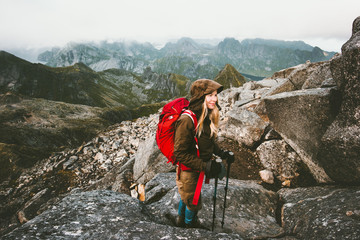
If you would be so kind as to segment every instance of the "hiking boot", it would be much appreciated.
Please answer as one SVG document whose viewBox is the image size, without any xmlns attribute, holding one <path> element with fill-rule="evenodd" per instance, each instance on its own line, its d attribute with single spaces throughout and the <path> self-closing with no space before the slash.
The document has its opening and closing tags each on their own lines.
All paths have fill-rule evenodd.
<svg viewBox="0 0 360 240">
<path fill-rule="evenodd" d="M 185 217 L 183 216 L 177 216 L 176 221 L 176 223 L 175 223 L 177 227 L 185 228 L 186 224 L 185 223 Z"/>
</svg>

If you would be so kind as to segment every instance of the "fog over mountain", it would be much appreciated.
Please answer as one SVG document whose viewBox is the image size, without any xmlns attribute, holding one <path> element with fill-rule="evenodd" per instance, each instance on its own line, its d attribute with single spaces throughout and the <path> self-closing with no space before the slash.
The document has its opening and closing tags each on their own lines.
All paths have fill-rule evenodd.
<svg viewBox="0 0 360 240">
<path fill-rule="evenodd" d="M 153 71 L 160 73 L 174 73 L 183 75 L 193 80 L 203 77 L 210 78 L 214 78 L 221 69 L 227 64 L 233 65 L 237 70 L 250 79 L 256 80 L 271 76 L 276 71 L 309 61 L 313 62 L 329 60 L 335 53 L 321 50 L 320 48 L 311 46 L 302 41 L 290 41 L 259 39 L 246 39 L 241 42 L 233 38 L 225 38 L 216 45 L 212 45 L 212 42 L 199 41 L 189 38 L 182 38 L 174 42 L 168 42 L 162 48 L 158 49 L 149 43 L 129 42 L 108 42 L 70 43 L 62 48 L 54 48 L 39 54 L 38 60 L 49 66 L 56 67 L 70 66 L 76 63 L 81 62 L 96 71 L 101 71 L 112 68 L 117 68 L 141 74 L 147 66 L 151 67 Z"/>
<path fill-rule="evenodd" d="M 0 4 L 1 11 L 0 22 L 5 23 L 0 25 L 0 49 L 10 52 L 15 48 L 25 48 L 62 46 L 69 42 L 112 40 L 122 39 L 154 42 L 163 44 L 170 39 L 177 39 L 185 36 L 198 39 L 222 39 L 226 37 L 233 37 L 239 40 L 247 38 L 281 39 L 286 40 L 302 40 L 313 46 L 317 46 L 328 51 L 340 51 L 341 46 L 350 36 L 346 29 L 350 27 L 353 19 L 357 17 L 360 6 L 360 2 L 356 0 L 336 1 L 316 1 L 306 0 L 294 2 L 285 0 L 269 1 L 265 0 L 249 1 L 228 0 L 224 1 L 193 1 L 189 0 L 177 1 L 156 0 L 152 1 L 143 0 L 129 1 L 105 0 L 101 1 L 93 0 L 54 0 L 50 2 L 45 0 L 30 1 L 18 0 L 20 1 L 2 0 Z"/>
</svg>

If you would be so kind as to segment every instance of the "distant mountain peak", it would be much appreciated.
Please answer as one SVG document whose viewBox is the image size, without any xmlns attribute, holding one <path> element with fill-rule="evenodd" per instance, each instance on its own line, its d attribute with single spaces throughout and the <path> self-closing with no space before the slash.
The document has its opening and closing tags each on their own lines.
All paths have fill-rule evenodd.
<svg viewBox="0 0 360 240">
<path fill-rule="evenodd" d="M 164 51 L 171 53 L 176 53 L 178 54 L 190 52 L 192 53 L 197 52 L 200 50 L 200 45 L 197 43 L 192 39 L 187 37 L 182 37 L 184 38 L 180 38 L 176 43 L 168 43 L 161 49 L 164 53 Z"/>
<path fill-rule="evenodd" d="M 239 87 L 243 85 L 246 81 L 245 77 L 240 74 L 232 65 L 228 64 L 225 65 L 225 66 L 214 79 L 216 81 L 224 86 L 224 90 L 225 89 L 233 87 Z"/>
<path fill-rule="evenodd" d="M 296 50 L 296 49 L 300 50 L 311 51 L 314 47 L 302 41 L 287 41 L 283 40 L 269 39 L 256 38 L 254 39 L 245 39 L 241 41 L 241 44 L 244 45 L 249 45 L 253 44 L 270 46 L 275 47 L 284 48 L 288 48 Z"/>
<path fill-rule="evenodd" d="M 216 45 L 205 44 L 203 39 L 202 44 L 191 38 L 187 37 L 183 37 L 174 42 L 168 42 L 165 46 L 160 49 L 153 47 L 150 43 L 124 42 L 106 42 L 83 44 L 70 43 L 66 48 L 49 51 L 40 54 L 38 59 L 50 66 L 55 67 L 71 66 L 81 61 L 95 71 L 103 71 L 107 69 L 114 68 L 122 69 L 133 72 L 137 74 L 142 74 L 145 68 L 150 66 L 153 71 L 159 73 L 174 73 L 183 75 L 193 80 L 204 77 L 213 79 L 216 75 L 226 64 L 230 64 L 245 76 L 253 80 L 263 77 L 271 76 L 275 72 L 296 65 L 301 64 L 309 60 L 312 62 L 329 60 L 334 54 L 313 47 L 301 41 L 288 41 L 260 39 L 245 39 L 241 41 L 231 37 L 225 38 Z"/>
</svg>

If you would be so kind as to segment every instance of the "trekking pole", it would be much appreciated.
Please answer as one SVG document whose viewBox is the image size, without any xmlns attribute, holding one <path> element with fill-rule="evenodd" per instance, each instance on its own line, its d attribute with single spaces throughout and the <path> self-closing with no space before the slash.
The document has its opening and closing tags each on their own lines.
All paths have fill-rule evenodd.
<svg viewBox="0 0 360 240">
<path fill-rule="evenodd" d="M 222 229 L 223 228 L 224 222 L 225 211 L 226 205 L 226 201 L 228 186 L 229 176 L 230 170 L 230 166 L 231 164 L 234 160 L 234 154 L 233 152 L 229 152 L 229 156 L 230 155 L 228 160 L 227 171 L 226 181 L 225 192 L 224 202 L 223 213 L 221 224 Z"/>
<path fill-rule="evenodd" d="M 218 182 L 218 178 L 216 175 L 215 180 L 215 186 L 213 200 L 213 216 L 212 227 L 212 231 L 214 231 L 215 219 L 216 215 L 215 214 L 216 202 L 217 186 Z"/>
</svg>

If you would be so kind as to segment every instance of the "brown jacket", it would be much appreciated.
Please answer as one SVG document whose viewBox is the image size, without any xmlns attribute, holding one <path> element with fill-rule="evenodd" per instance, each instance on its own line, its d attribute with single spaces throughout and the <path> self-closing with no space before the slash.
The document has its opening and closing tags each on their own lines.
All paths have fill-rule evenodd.
<svg viewBox="0 0 360 240">
<path fill-rule="evenodd" d="M 177 122 L 176 127 L 174 143 L 174 155 L 177 161 L 178 161 L 185 166 L 197 171 L 204 171 L 206 166 L 206 162 L 212 157 L 213 153 L 218 154 L 220 150 L 218 146 L 215 142 L 214 137 L 210 138 L 210 120 L 208 119 L 204 121 L 203 130 L 201 135 L 198 139 L 200 158 L 197 157 L 197 154 L 195 138 L 195 128 L 190 116 L 182 115 Z"/>
<path fill-rule="evenodd" d="M 178 161 L 185 166 L 197 171 L 204 171 L 206 166 L 206 162 L 211 158 L 213 154 L 219 155 L 220 149 L 216 143 L 214 137 L 210 137 L 211 130 L 210 129 L 210 119 L 205 118 L 201 135 L 198 139 L 200 155 L 200 159 L 197 155 L 195 140 L 195 127 L 190 116 L 182 115 L 177 122 L 174 140 L 174 155 L 177 161 Z M 202 79 L 194 82 L 190 90 L 191 96 L 189 107 L 189 110 L 193 111 L 199 120 L 202 109 L 202 105 L 205 99 L 205 95 L 217 90 L 218 94 L 222 90 L 223 86 L 214 81 L 206 79 Z"/>
</svg>

